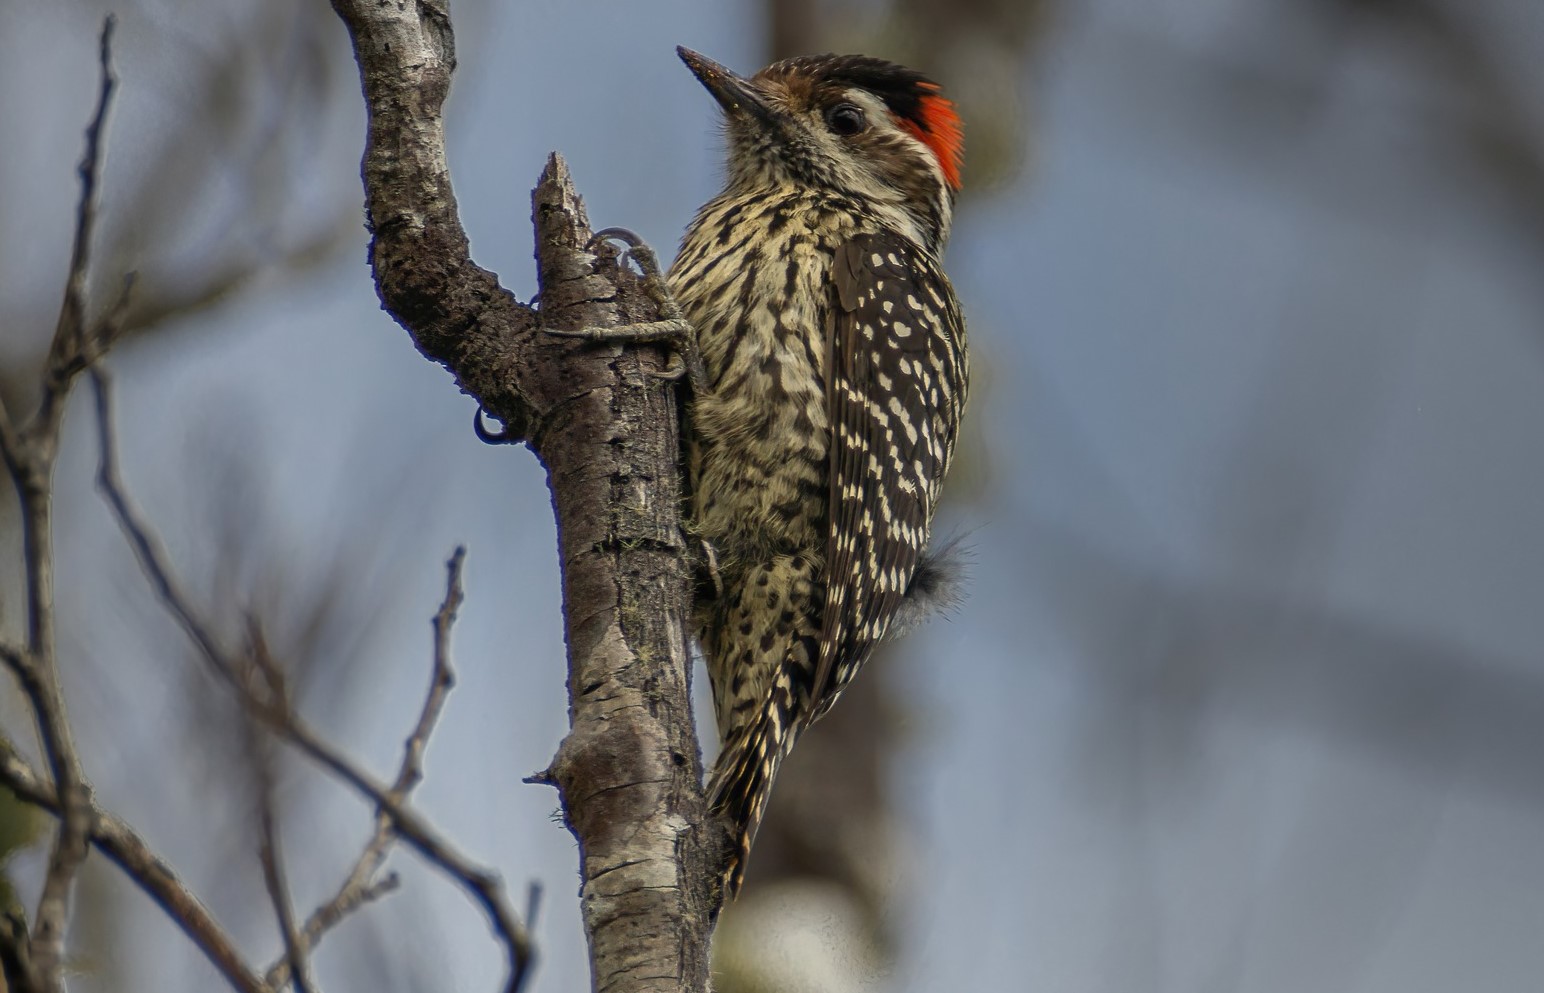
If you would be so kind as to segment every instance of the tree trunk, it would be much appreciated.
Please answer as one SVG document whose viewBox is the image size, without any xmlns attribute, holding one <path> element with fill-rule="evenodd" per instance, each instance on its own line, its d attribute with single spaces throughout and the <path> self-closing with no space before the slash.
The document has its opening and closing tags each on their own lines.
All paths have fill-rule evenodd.
<svg viewBox="0 0 1544 993">
<path fill-rule="evenodd" d="M 409 3 L 332 0 L 352 36 L 370 116 L 363 172 L 373 271 L 383 306 L 410 333 L 422 354 L 448 367 L 461 387 L 528 444 L 547 469 L 557 519 L 568 647 L 571 728 L 544 779 L 559 787 L 568 824 L 580 843 L 583 910 L 597 991 L 708 990 L 708 947 L 718 907 L 723 838 L 706 809 L 689 696 L 690 559 L 680 520 L 678 409 L 675 385 L 658 377 L 668 358 L 658 346 L 597 345 L 542 333 L 536 315 L 470 260 L 449 179 L 441 109 L 454 67 L 453 35 L 444 0 Z M 612 326 L 658 319 L 658 306 L 609 248 L 591 249 L 587 219 L 564 163 L 554 155 L 534 192 L 541 325 L 557 329 Z"/>
</svg>

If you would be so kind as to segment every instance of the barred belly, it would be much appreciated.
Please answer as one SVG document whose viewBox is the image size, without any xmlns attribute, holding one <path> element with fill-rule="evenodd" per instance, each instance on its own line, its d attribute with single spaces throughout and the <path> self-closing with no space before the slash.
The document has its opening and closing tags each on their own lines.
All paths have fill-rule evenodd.
<svg viewBox="0 0 1544 993">
<path fill-rule="evenodd" d="M 811 217 L 807 195 L 790 198 L 756 197 L 710 203 L 692 228 L 670 275 L 673 292 L 697 333 L 710 391 L 692 403 L 689 448 L 692 525 L 714 547 L 723 596 L 700 603 L 696 622 L 712 680 L 720 732 L 727 735 L 738 715 L 767 698 L 774 673 L 790 661 L 813 677 L 814 639 L 818 634 L 829 501 L 828 474 L 829 427 L 824 369 L 829 340 L 830 275 L 836 239 L 852 226 L 831 215 L 814 228 L 790 224 L 787 217 Z M 750 261 L 730 267 L 725 260 L 732 255 Z M 734 242 L 718 237 L 732 228 Z"/>
</svg>

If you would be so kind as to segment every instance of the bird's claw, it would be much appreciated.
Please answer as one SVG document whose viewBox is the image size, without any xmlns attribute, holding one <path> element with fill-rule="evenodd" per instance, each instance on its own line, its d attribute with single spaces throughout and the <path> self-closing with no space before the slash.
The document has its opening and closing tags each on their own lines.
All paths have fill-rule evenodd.
<svg viewBox="0 0 1544 993">
<path fill-rule="evenodd" d="M 592 251 L 606 241 L 618 241 L 628 246 L 623 255 L 623 261 L 630 260 L 636 264 L 645 279 L 661 279 L 661 271 L 655 251 L 638 235 L 629 229 L 620 227 L 609 227 L 594 233 L 587 247 Z"/>
<path fill-rule="evenodd" d="M 686 380 L 692 396 L 703 396 L 707 390 L 707 376 L 696 341 L 695 335 L 687 324 L 687 334 L 674 345 L 664 370 L 649 374 L 664 380 L 675 381 Z"/>
<path fill-rule="evenodd" d="M 688 368 L 688 363 L 680 352 L 672 351 L 669 356 L 665 367 L 657 371 L 645 370 L 646 375 L 663 381 L 674 382 L 681 380 L 683 376 L 692 382 L 692 375 Z"/>
<path fill-rule="evenodd" d="M 498 431 L 489 430 L 484 420 L 486 411 L 480 404 L 474 415 L 474 432 L 479 440 L 486 444 L 495 445 L 517 444 L 524 440 L 523 433 L 514 425 L 507 423 Z"/>
<path fill-rule="evenodd" d="M 643 288 L 657 306 L 661 320 L 609 327 L 588 326 L 576 329 L 543 328 L 547 333 L 562 337 L 578 338 L 594 343 L 660 343 L 669 347 L 671 355 L 664 369 L 646 373 L 653 378 L 674 382 L 685 379 L 694 396 L 706 391 L 706 375 L 692 327 L 684 318 L 664 282 L 657 256 L 640 236 L 626 228 L 612 227 L 595 232 L 587 246 L 592 251 L 606 241 L 618 241 L 628 246 L 621 256 L 623 264 L 631 260 L 639 269 Z"/>
<path fill-rule="evenodd" d="M 702 561 L 702 569 L 714 591 L 714 598 L 719 600 L 723 595 L 723 584 L 719 569 L 716 551 L 711 543 L 705 538 L 698 538 L 703 556 Z"/>
</svg>

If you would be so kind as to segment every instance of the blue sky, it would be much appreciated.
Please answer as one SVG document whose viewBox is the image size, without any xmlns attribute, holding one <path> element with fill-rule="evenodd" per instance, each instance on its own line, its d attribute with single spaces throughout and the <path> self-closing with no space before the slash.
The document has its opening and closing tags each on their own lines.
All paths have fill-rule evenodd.
<svg viewBox="0 0 1544 993">
<path fill-rule="evenodd" d="M 894 654 L 912 717 L 894 785 L 913 832 L 901 961 L 874 989 L 987 988 L 1084 993 L 1533 990 L 1544 971 L 1544 776 L 1537 761 L 1544 718 L 1544 449 L 1538 229 L 1457 150 L 1423 62 L 1395 40 L 1364 35 L 1336 44 L 1312 15 L 1270 2 L 1093 2 L 1063 11 L 1013 105 L 1034 114 L 1023 179 L 962 207 L 948 262 L 971 320 L 977 375 L 970 458 L 976 494 L 948 511 L 976 547 L 972 599 Z M 431 752 L 422 806 L 512 883 L 545 882 L 540 990 L 584 988 L 573 840 L 550 819 L 555 795 L 518 780 L 546 764 L 566 724 L 553 536 L 546 484 L 528 452 L 480 446 L 469 431 L 473 407 L 379 310 L 365 265 L 360 239 L 302 275 L 273 272 L 182 330 L 115 353 L 126 475 L 190 574 L 209 573 L 210 481 L 233 472 L 267 557 L 302 576 L 343 538 L 370 551 L 356 594 L 376 611 L 354 654 L 370 674 L 320 716 L 379 769 L 392 763 L 427 674 L 429 624 L 450 548 L 466 542 L 468 600 L 455 638 L 461 681 Z M 522 296 L 532 291 L 528 191 L 550 148 L 566 155 L 596 224 L 629 226 L 668 252 L 695 206 L 716 190 L 720 150 L 711 103 L 673 55 L 677 43 L 750 70 L 764 48 L 758 11 L 740 4 L 519 2 L 458 6 L 461 66 L 450 106 L 450 162 L 474 257 Z M 199 811 L 200 756 L 178 753 L 184 676 L 140 618 L 149 601 L 90 486 L 93 444 L 76 410 L 61 471 L 60 582 L 73 705 L 100 793 L 232 915 L 255 890 L 206 839 L 241 811 Z M 1 357 L 36 347 L 64 271 L 79 131 L 91 103 L 94 13 L 32 6 L 0 15 L 0 116 L 30 136 L 0 152 L 3 235 Z M 194 63 L 229 23 L 168 2 L 124 14 L 105 212 L 190 94 Z M 449 989 L 489 989 L 502 964 L 462 898 L 409 869 L 407 889 L 374 912 Z M 325 109 L 272 239 L 357 206 L 363 108 L 347 75 L 314 96 Z M 212 975 L 135 893 L 95 889 L 157 953 L 112 963 L 138 989 L 207 989 Z M 367 815 L 303 777 L 297 900 L 322 895 Z M 1521 4 L 1474 4 L 1481 39 L 1519 93 L 1544 93 L 1537 57 L 1544 20 Z M 336 990 L 370 938 L 344 930 L 322 968 Z M 144 761 L 174 753 L 165 781 L 147 785 Z M 324 23 L 324 45 L 346 45 L 341 27 Z M 242 937 L 270 949 L 265 920 Z M 1524 105 L 1538 141 L 1544 110 Z"/>
</svg>

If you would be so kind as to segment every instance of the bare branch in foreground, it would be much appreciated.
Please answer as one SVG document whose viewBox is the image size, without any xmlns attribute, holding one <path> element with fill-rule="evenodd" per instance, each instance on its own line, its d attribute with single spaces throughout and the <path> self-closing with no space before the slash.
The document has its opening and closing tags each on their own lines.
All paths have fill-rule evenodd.
<svg viewBox="0 0 1544 993">
<path fill-rule="evenodd" d="M 165 862 L 123 821 L 95 807 L 91 813 L 90 841 L 169 915 L 238 993 L 270 993 L 268 986 L 244 961 L 233 940 Z M 0 738 L 0 780 L 21 799 L 58 815 L 58 797 L 48 783 L 6 742 Z"/>
<path fill-rule="evenodd" d="M 101 452 L 98 482 L 120 526 L 165 607 L 179 622 L 208 666 L 237 693 L 247 711 L 270 731 L 359 792 L 390 820 L 393 832 L 465 890 L 481 906 L 496 935 L 505 946 L 510 964 L 505 993 L 516 993 L 527 976 L 533 953 L 529 934 L 510 905 L 498 875 L 472 861 L 394 793 L 394 788 L 378 781 L 320 735 L 287 704 L 277 667 L 267 655 L 261 639 L 251 639 L 252 658 L 239 659 L 221 649 L 210 628 L 184 593 L 160 546 L 123 488 L 117 469 L 110 378 L 101 368 L 91 368 Z M 432 688 L 420 725 L 427 734 L 449 688 L 448 681 L 440 692 Z M 410 785 L 417 772 L 421 743 L 415 748 L 410 738 L 406 772 L 398 777 Z M 443 678 L 437 670 L 436 685 Z"/>
<path fill-rule="evenodd" d="M 13 945 L 6 953 L 6 969 L 21 969 L 29 975 L 7 978 L 12 988 L 39 992 L 63 990 L 64 948 L 73 883 L 90 845 L 98 847 L 171 916 L 239 993 L 267 993 L 264 984 L 243 961 L 233 941 L 172 871 L 127 825 L 97 808 L 83 774 L 66 712 L 57 670 L 52 537 L 52 477 L 65 401 L 77 375 L 99 357 L 123 321 L 131 279 L 107 319 L 92 327 L 86 322 L 86 291 L 105 123 L 115 85 L 111 64 L 112 16 L 104 20 L 99 51 L 101 81 L 97 106 L 86 134 L 86 150 L 79 167 L 81 192 L 65 296 L 44 369 L 36 413 L 24 424 L 16 424 L 0 409 L 0 449 L 20 498 L 27 605 L 26 646 L 0 645 L 0 658 L 17 677 L 31 705 L 53 782 L 49 782 L 0 738 L 0 779 L 21 799 L 51 811 L 60 820 L 26 952 L 13 947 L 26 931 L 17 919 L 4 928 Z"/>
<path fill-rule="evenodd" d="M 269 790 L 265 792 L 260 808 L 260 822 L 261 841 L 259 857 L 267 890 L 274 908 L 285 947 L 285 959 L 288 974 L 298 993 L 314 993 L 306 947 L 302 944 L 301 933 L 296 924 L 289 888 L 282 864 L 282 854 L 271 789 L 273 783 L 267 782 Z"/>
<path fill-rule="evenodd" d="M 496 935 L 506 948 L 510 970 L 503 989 L 508 993 L 517 993 L 527 976 L 532 960 L 532 946 L 529 934 L 509 903 L 501 878 L 494 872 L 473 862 L 411 808 L 392 799 L 390 789 L 354 764 L 292 711 L 258 710 L 258 715 L 276 735 L 328 770 L 373 803 L 391 819 L 396 834 L 433 865 L 442 870 L 479 903 Z M 253 701 L 254 706 L 261 707 L 261 701 Z"/>
<path fill-rule="evenodd" d="M 297 924 L 284 865 L 278 821 L 275 761 L 272 745 L 250 714 L 244 714 L 242 722 L 246 740 L 246 754 L 257 790 L 259 831 L 259 860 L 265 885 L 285 949 L 284 960 L 296 993 L 314 993 L 307 948 L 303 944 Z"/>
<path fill-rule="evenodd" d="M 64 297 L 46 364 L 37 422 L 40 433 L 56 433 L 64 399 L 74 378 L 92 358 L 96 350 L 94 343 L 87 340 L 86 310 L 90 252 L 96 217 L 96 196 L 102 160 L 102 133 L 116 84 L 111 65 L 111 43 L 116 19 L 110 13 L 104 19 L 99 46 L 100 85 L 96 110 L 85 134 L 85 150 L 78 167 L 81 186 L 70 266 Z"/>
<path fill-rule="evenodd" d="M 102 133 L 115 85 L 110 59 L 114 19 L 104 19 L 99 48 L 100 87 L 96 109 L 85 134 L 85 150 L 79 166 L 81 189 L 66 290 L 44 370 L 36 412 L 25 424 L 13 424 L 7 412 L 0 408 L 0 450 L 19 498 L 23 546 L 27 632 L 25 652 L 6 652 L 5 661 L 17 677 L 30 706 L 58 801 L 58 826 L 50 851 L 26 955 L 9 956 L 13 964 L 27 971 L 26 984 L 40 991 L 62 992 L 65 945 L 73 886 L 88 852 L 93 804 L 69 723 L 59 677 L 55 630 L 52 480 L 64 403 L 74 378 L 92 358 L 98 347 L 86 324 L 85 296 L 102 152 Z"/>
<path fill-rule="evenodd" d="M 405 743 L 403 760 L 388 795 L 400 806 L 423 777 L 423 753 L 455 681 L 449 650 L 450 633 L 463 599 L 462 572 L 466 554 L 465 546 L 457 546 L 447 564 L 446 594 L 433 620 L 434 637 L 433 664 L 430 685 L 416 723 Z M 302 949 L 314 947 L 324 934 L 354 910 L 396 889 L 399 881 L 394 874 L 376 879 L 396 838 L 392 816 L 378 807 L 374 832 L 335 895 L 310 915 L 298 937 Z M 288 959 L 275 963 L 264 976 L 269 985 L 280 989 L 289 979 Z M 527 914 L 526 927 L 534 926 L 533 914 Z M 527 971 L 535 953 L 528 952 Z"/>
</svg>

